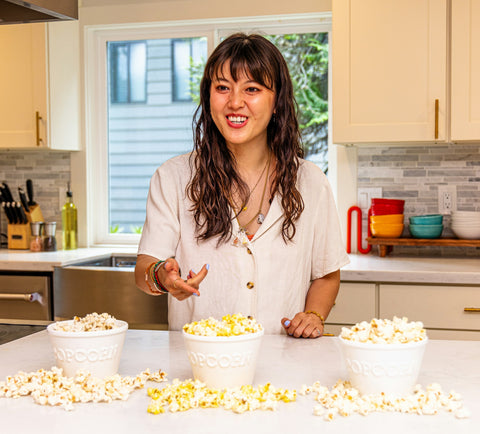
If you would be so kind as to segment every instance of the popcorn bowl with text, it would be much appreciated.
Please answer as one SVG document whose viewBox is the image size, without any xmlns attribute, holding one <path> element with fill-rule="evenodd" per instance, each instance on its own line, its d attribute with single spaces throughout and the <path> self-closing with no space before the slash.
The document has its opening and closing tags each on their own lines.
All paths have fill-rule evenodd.
<svg viewBox="0 0 480 434">
<path fill-rule="evenodd" d="M 421 341 L 404 343 L 385 343 L 357 342 L 345 339 L 340 336 L 341 350 L 350 383 L 363 394 L 373 394 L 384 393 L 388 395 L 403 396 L 413 393 L 419 375 L 425 349 L 428 339 L 426 335 Z"/>
<path fill-rule="evenodd" d="M 127 329 L 128 329 L 128 323 L 120 320 L 115 320 L 115 327 L 107 330 L 87 331 L 70 331 L 56 330 L 56 325 L 70 326 L 74 320 L 51 323 L 47 328 L 47 330 L 54 353 L 57 367 L 62 368 L 65 376 L 70 377 L 75 376 L 77 370 L 88 370 L 94 377 L 103 378 L 117 374 Z"/>
<path fill-rule="evenodd" d="M 209 387 L 218 388 L 236 387 L 253 383 L 257 359 L 260 347 L 261 339 L 264 333 L 263 329 L 256 332 L 232 336 L 201 336 L 188 333 L 183 329 L 183 336 L 188 356 L 192 369 L 194 378 L 203 382 Z"/>
</svg>

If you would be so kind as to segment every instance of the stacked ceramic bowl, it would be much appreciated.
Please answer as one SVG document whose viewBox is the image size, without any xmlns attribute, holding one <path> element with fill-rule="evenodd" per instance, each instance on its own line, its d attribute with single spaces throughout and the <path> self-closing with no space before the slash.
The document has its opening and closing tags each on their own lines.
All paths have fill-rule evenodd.
<svg viewBox="0 0 480 434">
<path fill-rule="evenodd" d="M 428 239 L 432 239 L 439 238 L 443 231 L 443 216 L 439 214 L 430 214 L 424 215 L 413 216 L 408 219 L 410 223 L 409 228 L 411 235 L 415 238 Z"/>
<path fill-rule="evenodd" d="M 372 198 L 372 204 L 369 210 L 369 220 L 371 233 L 374 237 L 381 238 L 397 238 L 401 236 L 404 228 L 403 219 L 404 221 L 404 200 L 380 198 Z"/>
<path fill-rule="evenodd" d="M 465 239 L 480 239 L 480 212 L 470 211 L 456 211 L 452 213 L 451 228 L 453 232 L 458 238 Z"/>
</svg>

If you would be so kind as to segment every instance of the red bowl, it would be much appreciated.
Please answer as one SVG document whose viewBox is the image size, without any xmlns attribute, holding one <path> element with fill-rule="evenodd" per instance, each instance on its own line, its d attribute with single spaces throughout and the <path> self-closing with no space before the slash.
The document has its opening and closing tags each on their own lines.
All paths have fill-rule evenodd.
<svg viewBox="0 0 480 434">
<path fill-rule="evenodd" d="M 396 199 L 380 198 L 372 198 L 371 201 L 372 205 L 394 205 L 401 206 L 403 210 L 403 208 L 405 203 L 405 200 Z"/>
<path fill-rule="evenodd" d="M 373 215 L 377 215 L 398 214 L 403 214 L 404 208 L 404 207 L 399 205 L 381 204 L 376 204 L 371 206 L 370 210 L 370 214 Z"/>
</svg>

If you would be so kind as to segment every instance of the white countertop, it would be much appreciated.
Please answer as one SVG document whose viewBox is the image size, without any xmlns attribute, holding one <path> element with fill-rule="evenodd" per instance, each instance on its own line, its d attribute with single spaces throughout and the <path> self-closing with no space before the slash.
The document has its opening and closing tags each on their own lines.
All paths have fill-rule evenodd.
<svg viewBox="0 0 480 434">
<path fill-rule="evenodd" d="M 423 361 L 419 381 L 424 386 L 437 381 L 445 391 L 454 390 L 462 395 L 465 407 L 472 413 L 469 419 L 456 419 L 453 414 L 443 412 L 433 416 L 424 416 L 394 413 L 377 413 L 365 416 L 338 417 L 329 423 L 311 413 L 316 403 L 312 395 L 300 396 L 292 403 L 279 403 L 277 411 L 260 411 L 238 414 L 222 409 L 201 409 L 155 415 L 146 412 L 150 400 L 145 389 L 136 390 L 127 401 L 116 401 L 110 404 L 77 404 L 72 412 L 67 412 L 61 408 L 36 405 L 30 397 L 15 399 L 0 398 L 1 432 L 34 433 L 93 433 L 108 432 L 117 434 L 139 432 L 144 433 L 175 432 L 200 434 L 231 433 L 309 433 L 320 432 L 324 434 L 353 432 L 357 434 L 376 433 L 403 434 L 429 433 L 442 434 L 460 433 L 464 434 L 477 433 L 480 425 L 480 371 L 477 364 L 480 359 L 480 341 L 443 341 L 429 340 Z M 338 338 L 325 337 L 317 340 L 294 339 L 286 336 L 264 336 L 258 362 L 254 384 L 271 382 L 273 386 L 298 390 L 304 384 L 310 385 L 317 381 L 330 388 L 339 378 L 345 378 L 338 346 Z M 181 335 L 177 332 L 129 330 L 123 350 L 119 373 L 123 375 L 136 375 L 148 367 L 152 370 L 163 369 L 171 380 L 177 377 L 181 380 L 193 377 Z M 0 346 L 0 380 L 21 370 L 28 372 L 51 368 L 55 362 L 46 331 L 38 333 Z M 163 387 L 163 383 L 149 383 L 146 387 Z"/>
<path fill-rule="evenodd" d="M 381 257 L 370 254 L 365 255 L 359 254 L 351 254 L 350 259 L 351 263 L 341 269 L 341 281 L 399 282 L 411 283 L 469 284 L 474 285 L 480 284 L 480 258 L 449 258 L 437 257 L 433 258 L 425 257 L 407 257 L 393 256 Z"/>
<path fill-rule="evenodd" d="M 60 250 L 52 252 L 31 252 L 27 250 L 0 250 L 0 270 L 5 271 L 53 271 L 55 267 L 60 267 L 69 265 L 91 259 L 97 259 L 107 256 L 112 253 L 137 255 L 137 246 L 130 247 L 107 247 L 81 248 L 74 250 Z"/>
</svg>

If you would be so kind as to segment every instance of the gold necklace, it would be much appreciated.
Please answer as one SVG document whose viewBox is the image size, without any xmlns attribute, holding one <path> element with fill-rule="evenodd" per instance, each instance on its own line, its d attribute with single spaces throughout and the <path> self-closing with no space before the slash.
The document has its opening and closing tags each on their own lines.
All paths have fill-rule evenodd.
<svg viewBox="0 0 480 434">
<path fill-rule="evenodd" d="M 246 201 L 241 208 L 242 211 L 246 211 L 248 202 L 251 195 L 254 191 L 258 185 L 269 163 L 269 158 L 268 158 L 264 167 L 257 181 L 254 186 L 250 191 L 248 197 Z"/>
<path fill-rule="evenodd" d="M 242 227 L 239 222 L 238 219 L 238 215 L 237 217 L 237 221 L 239 224 L 240 230 L 242 230 L 246 233 L 247 232 L 247 228 L 257 217 L 257 222 L 258 224 L 262 224 L 265 219 L 265 215 L 261 212 L 262 210 L 263 203 L 267 185 L 268 183 L 269 172 L 270 162 L 270 156 L 269 156 L 267 164 L 267 171 L 264 186 L 260 203 L 259 208 L 257 212 L 251 220 Z"/>
</svg>

